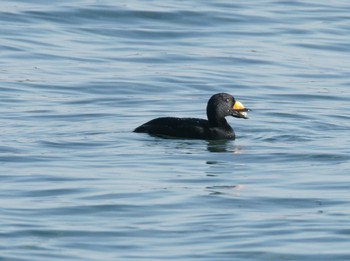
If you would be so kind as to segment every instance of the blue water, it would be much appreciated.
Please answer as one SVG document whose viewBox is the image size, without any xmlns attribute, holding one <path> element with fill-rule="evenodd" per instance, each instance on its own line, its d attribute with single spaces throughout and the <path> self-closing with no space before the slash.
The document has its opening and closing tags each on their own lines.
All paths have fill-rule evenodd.
<svg viewBox="0 0 350 261">
<path fill-rule="evenodd" d="M 250 1 L 129 1 L 95 0 L 81 1 L 5 0 L 1 2 L 0 21 L 0 126 L 1 131 L 0 156 L 0 260 L 220 260 L 350 260 L 350 73 L 350 2 L 342 0 L 326 1 L 280 1 L 274 0 Z M 138 125 L 158 116 L 205 117 L 205 107 L 210 96 L 218 91 L 231 93 L 246 106 L 253 109 L 248 120 L 229 118 L 238 138 L 234 141 L 220 142 L 163 139 L 131 132 Z"/>
</svg>

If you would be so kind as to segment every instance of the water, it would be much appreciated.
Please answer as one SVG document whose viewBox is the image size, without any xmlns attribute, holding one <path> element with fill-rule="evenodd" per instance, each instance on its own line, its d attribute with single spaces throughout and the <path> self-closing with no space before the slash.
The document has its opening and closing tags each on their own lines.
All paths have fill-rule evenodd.
<svg viewBox="0 0 350 261">
<path fill-rule="evenodd" d="M 1 221 L 0 260 L 270 260 L 350 260 L 350 207 L 349 188 L 350 153 L 349 122 L 350 18 L 348 1 L 259 1 L 252 3 L 244 1 L 78 1 L 4 0 L 1 4 L 0 124 L 1 128 L 0 161 L 0 217 Z M 204 117 L 207 99 L 216 92 L 229 92 L 251 109 L 250 120 L 228 119 L 238 135 L 236 141 L 216 142 L 193 140 L 167 140 L 131 132 L 135 127 L 157 116 Z"/>
</svg>

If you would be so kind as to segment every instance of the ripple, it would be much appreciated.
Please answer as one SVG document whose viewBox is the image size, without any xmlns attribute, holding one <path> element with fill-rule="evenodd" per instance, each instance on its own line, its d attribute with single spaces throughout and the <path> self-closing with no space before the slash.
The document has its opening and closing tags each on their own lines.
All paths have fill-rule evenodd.
<svg viewBox="0 0 350 261">
<path fill-rule="evenodd" d="M 49 4 L 40 1 L 16 0 L 2 2 L 0 22 L 2 65 L 0 77 L 1 136 L 0 157 L 1 172 L 0 213 L 2 224 L 0 260 L 155 260 L 348 260 L 349 230 L 343 225 L 348 223 L 349 131 L 348 58 L 345 54 L 349 48 L 348 2 L 342 1 L 323 2 L 291 1 L 263 1 L 252 4 L 228 1 L 159 1 L 146 4 L 134 1 L 120 3 L 113 1 L 62 1 Z M 208 98 L 216 92 L 229 92 L 253 110 L 248 121 L 227 117 L 237 134 L 236 141 L 208 141 L 163 139 L 132 133 L 134 128 L 147 120 L 162 116 L 206 118 L 205 108 Z"/>
</svg>

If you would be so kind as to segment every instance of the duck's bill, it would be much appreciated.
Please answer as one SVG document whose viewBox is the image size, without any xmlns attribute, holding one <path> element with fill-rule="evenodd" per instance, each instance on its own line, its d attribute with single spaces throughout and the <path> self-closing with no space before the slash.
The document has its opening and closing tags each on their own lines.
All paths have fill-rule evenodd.
<svg viewBox="0 0 350 261">
<path fill-rule="evenodd" d="M 251 110 L 249 109 L 244 107 L 243 104 L 238 101 L 237 100 L 232 108 L 232 112 L 231 114 L 233 117 L 240 118 L 248 119 L 247 112 Z"/>
</svg>

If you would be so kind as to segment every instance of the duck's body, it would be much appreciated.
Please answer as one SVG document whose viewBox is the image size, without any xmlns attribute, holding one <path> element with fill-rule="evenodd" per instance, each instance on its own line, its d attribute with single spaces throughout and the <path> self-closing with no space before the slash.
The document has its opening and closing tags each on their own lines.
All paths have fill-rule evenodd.
<svg viewBox="0 0 350 261">
<path fill-rule="evenodd" d="M 207 114 L 208 120 L 195 118 L 187 118 L 163 117 L 154 119 L 136 128 L 133 132 L 146 133 L 155 136 L 194 139 L 216 140 L 223 139 L 235 139 L 235 135 L 234 131 L 224 118 L 230 115 L 239 118 L 246 118 L 246 111 L 249 111 L 239 102 L 235 101 L 234 97 L 225 93 L 220 93 L 212 96 L 208 102 L 207 109 Z"/>
<path fill-rule="evenodd" d="M 134 130 L 135 132 L 148 133 L 152 135 L 164 137 L 189 138 L 187 139 L 204 139 L 208 140 L 223 139 L 235 139 L 235 134 L 233 130 L 229 125 L 217 127 L 210 126 L 209 121 L 204 119 L 192 118 L 163 117 L 154 119 L 140 126 Z"/>
</svg>

